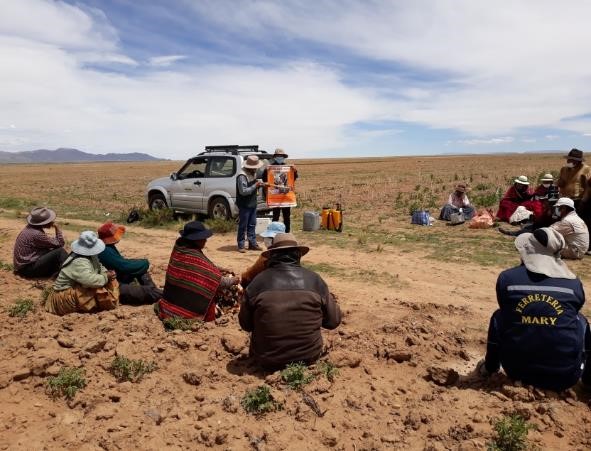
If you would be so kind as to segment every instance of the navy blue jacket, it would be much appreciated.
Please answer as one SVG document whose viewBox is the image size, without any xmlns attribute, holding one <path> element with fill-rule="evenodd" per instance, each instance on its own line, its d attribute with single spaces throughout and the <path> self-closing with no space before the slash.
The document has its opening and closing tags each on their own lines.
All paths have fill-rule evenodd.
<svg viewBox="0 0 591 451">
<path fill-rule="evenodd" d="M 501 318 L 499 326 L 501 364 L 510 377 L 543 388 L 558 390 L 574 385 L 581 375 L 581 366 L 583 359 L 585 329 L 578 313 L 585 302 L 583 286 L 579 279 L 552 278 L 529 271 L 522 265 L 502 272 L 499 276 L 496 289 Z"/>
</svg>

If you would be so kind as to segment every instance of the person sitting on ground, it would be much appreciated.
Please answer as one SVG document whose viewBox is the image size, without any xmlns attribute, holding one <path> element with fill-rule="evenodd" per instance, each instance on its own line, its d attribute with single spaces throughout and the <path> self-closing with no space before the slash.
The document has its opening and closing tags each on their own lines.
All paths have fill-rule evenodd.
<svg viewBox="0 0 591 451">
<path fill-rule="evenodd" d="M 477 372 L 482 376 L 487 376 L 498 371 L 501 365 L 510 378 L 539 388 L 560 391 L 572 386 L 582 377 L 584 384 L 591 384 L 591 335 L 587 321 L 580 312 L 585 300 L 582 283 L 569 269 L 558 255 L 565 246 L 564 238 L 552 228 L 543 228 L 530 233 L 520 235 L 514 242 L 521 256 L 522 265 L 502 272 L 498 278 L 496 287 L 499 309 L 495 311 L 490 320 L 486 358 L 477 365 Z M 583 373 L 581 369 L 585 357 L 587 361 Z M 587 347 L 587 358 L 584 352 Z"/>
<path fill-rule="evenodd" d="M 554 179 L 551 173 L 544 174 L 540 180 L 540 185 L 535 189 L 534 194 L 534 199 L 544 199 L 548 197 L 553 186 Z"/>
<path fill-rule="evenodd" d="M 18 235 L 15 242 L 13 254 L 13 261 L 14 271 L 17 275 L 27 278 L 44 278 L 53 276 L 57 274 L 68 255 L 64 247 L 65 242 L 61 229 L 55 224 L 56 214 L 52 209 L 42 207 L 35 207 L 27 217 L 27 225 Z M 43 229 L 53 229 L 55 236 L 49 236 Z"/>
<path fill-rule="evenodd" d="M 208 239 L 214 234 L 199 221 L 193 221 L 186 224 L 180 232 L 180 237 L 176 240 L 167 269 L 164 288 L 162 297 L 156 305 L 157 314 L 161 320 L 177 317 L 194 320 L 211 321 L 215 320 L 216 305 L 215 300 L 216 294 L 220 288 L 226 288 L 239 284 L 240 278 L 233 276 L 223 276 L 221 270 L 202 253 Z"/>
<path fill-rule="evenodd" d="M 559 221 L 554 223 L 550 227 L 560 233 L 564 238 L 566 242 L 566 246 L 561 253 L 562 257 L 568 259 L 582 259 L 589 248 L 589 231 L 584 221 L 576 213 L 573 200 L 568 198 L 562 197 L 556 203 L 554 207 L 554 215 L 559 218 Z"/>
<path fill-rule="evenodd" d="M 119 298 L 119 286 L 114 272 L 108 270 L 100 264 L 98 256 L 104 249 L 105 245 L 93 231 L 85 231 L 71 244 L 72 251 L 63 264 L 58 276 L 45 302 L 45 308 L 48 312 L 59 315 L 63 315 L 76 312 L 83 313 L 93 312 L 101 310 L 109 310 L 117 307 Z"/>
<path fill-rule="evenodd" d="M 267 258 L 261 254 L 253 265 L 246 269 L 241 275 L 241 284 L 243 288 L 247 287 L 249 283 L 253 280 L 255 276 L 264 270 L 266 266 Z M 264 243 L 267 249 L 272 245 L 274 237 L 279 233 L 285 233 L 286 227 L 284 223 L 275 221 L 270 223 L 265 231 L 259 234 L 264 239 Z"/>
<path fill-rule="evenodd" d="M 501 221 L 508 222 L 511 216 L 517 208 L 518 206 L 523 205 L 532 199 L 534 193 L 530 190 L 528 178 L 524 175 L 521 175 L 514 180 L 513 186 L 509 188 L 501 200 L 498 211 L 496 215 L 498 220 Z"/>
<path fill-rule="evenodd" d="M 150 262 L 146 259 L 128 259 L 122 256 L 115 245 L 120 241 L 126 230 L 124 226 L 109 221 L 98 228 L 98 236 L 106 244 L 105 248 L 98 256 L 100 262 L 109 270 L 115 271 L 117 279 L 120 284 L 120 302 L 123 304 L 140 305 L 153 303 L 162 297 L 162 290 L 158 289 L 152 279 L 148 271 Z"/>
<path fill-rule="evenodd" d="M 251 333 L 250 355 L 266 370 L 275 371 L 290 363 L 299 362 L 311 364 L 320 357 L 322 350 L 321 328 L 334 329 L 341 323 L 341 311 L 323 279 L 316 273 L 301 266 L 300 259 L 309 251 L 308 247 L 299 245 L 292 234 L 276 234 L 272 245 L 262 255 L 268 259 L 267 268 L 255 277 L 246 289 L 239 314 L 239 323 L 243 330 Z"/>
<path fill-rule="evenodd" d="M 557 184 L 560 190 L 561 197 L 567 197 L 573 199 L 576 205 L 583 195 L 584 190 L 584 186 L 581 186 L 582 176 L 585 180 L 591 178 L 591 168 L 584 163 L 583 152 L 584 151 L 574 148 L 563 158 L 566 158 L 566 164 L 561 168 Z"/>
<path fill-rule="evenodd" d="M 440 215 L 440 220 L 451 221 L 451 214 L 462 212 L 465 219 L 470 220 L 474 215 L 475 211 L 470 202 L 466 194 L 467 188 L 464 183 L 460 183 L 455 187 L 455 191 L 449 195 L 448 202 L 442 209 Z"/>
</svg>

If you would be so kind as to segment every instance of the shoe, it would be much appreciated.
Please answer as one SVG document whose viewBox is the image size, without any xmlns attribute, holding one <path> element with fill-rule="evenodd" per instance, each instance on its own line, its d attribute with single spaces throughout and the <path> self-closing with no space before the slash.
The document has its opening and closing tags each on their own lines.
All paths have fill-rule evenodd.
<svg viewBox="0 0 591 451">
<path fill-rule="evenodd" d="M 242 253 L 246 253 L 246 249 L 244 248 L 238 248 L 238 252 Z"/>
<path fill-rule="evenodd" d="M 257 245 L 253 246 L 249 246 L 249 250 L 260 251 L 264 250 L 259 246 Z"/>
</svg>

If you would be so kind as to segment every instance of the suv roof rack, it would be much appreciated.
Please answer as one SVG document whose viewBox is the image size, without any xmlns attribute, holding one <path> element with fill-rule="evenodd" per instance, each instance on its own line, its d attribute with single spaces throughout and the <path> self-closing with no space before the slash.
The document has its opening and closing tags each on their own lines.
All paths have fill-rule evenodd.
<svg viewBox="0 0 591 451">
<path fill-rule="evenodd" d="M 218 145 L 216 146 L 206 146 L 204 152 L 199 153 L 199 155 L 203 155 L 208 153 L 217 152 L 222 152 L 229 153 L 234 155 L 238 155 L 239 153 L 258 152 L 263 153 L 267 153 L 265 150 L 259 150 L 259 145 Z"/>
</svg>

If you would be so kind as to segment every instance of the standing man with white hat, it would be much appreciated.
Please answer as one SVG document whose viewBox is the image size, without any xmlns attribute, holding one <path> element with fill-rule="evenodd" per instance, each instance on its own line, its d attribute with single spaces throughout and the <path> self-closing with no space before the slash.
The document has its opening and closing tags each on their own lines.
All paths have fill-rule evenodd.
<svg viewBox="0 0 591 451">
<path fill-rule="evenodd" d="M 40 277 L 49 277 L 59 272 L 62 264 L 66 259 L 68 255 L 64 248 L 65 241 L 62 232 L 55 223 L 56 213 L 52 209 L 44 207 L 36 207 L 30 213 L 27 218 L 28 225 L 20 232 L 16 239 L 13 254 L 14 271 L 18 275 L 31 278 Z M 55 236 L 50 236 L 44 229 L 53 229 Z"/>
<path fill-rule="evenodd" d="M 236 203 L 239 209 L 239 219 L 237 239 L 238 251 L 243 253 L 246 252 L 245 243 L 245 236 L 246 234 L 250 250 L 263 250 L 257 243 L 255 230 L 256 226 L 257 196 L 257 189 L 265 184 L 260 180 L 256 179 L 256 173 L 263 165 L 258 156 L 254 155 L 249 155 L 242 165 L 243 173 L 239 175 L 236 180 Z"/>
<path fill-rule="evenodd" d="M 589 248 L 589 232 L 585 223 L 578 215 L 575 210 L 575 205 L 573 200 L 569 198 L 563 197 L 558 200 L 554 206 L 554 215 L 560 220 L 549 227 L 560 233 L 564 238 L 566 242 L 566 246 L 561 252 L 561 257 L 569 259 L 582 259 Z"/>
</svg>

